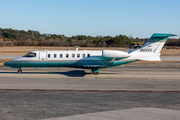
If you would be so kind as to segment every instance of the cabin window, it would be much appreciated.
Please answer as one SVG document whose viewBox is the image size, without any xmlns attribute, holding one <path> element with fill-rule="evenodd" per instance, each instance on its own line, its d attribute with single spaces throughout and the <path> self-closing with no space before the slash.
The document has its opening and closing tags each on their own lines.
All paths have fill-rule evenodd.
<svg viewBox="0 0 180 120">
<path fill-rule="evenodd" d="M 69 54 L 66 54 L 66 58 L 70 57 L 69 56 Z"/>
<path fill-rule="evenodd" d="M 64 57 L 63 56 L 63 54 L 60 54 L 60 58 Z"/>
<path fill-rule="evenodd" d="M 29 53 L 23 56 L 24 57 L 36 57 L 36 53 Z"/>
<path fill-rule="evenodd" d="M 85 54 L 82 54 L 82 57 L 85 57 Z"/>
<path fill-rule="evenodd" d="M 57 54 L 54 54 L 54 58 L 58 57 L 57 56 Z"/>
<path fill-rule="evenodd" d="M 75 56 L 75 54 L 72 54 L 72 58 L 76 57 Z"/>
<path fill-rule="evenodd" d="M 80 56 L 80 54 L 77 54 L 78 59 Z"/>
<path fill-rule="evenodd" d="M 87 54 L 87 57 L 90 57 L 90 54 Z"/>
<path fill-rule="evenodd" d="M 48 58 L 52 57 L 51 56 L 51 54 L 48 54 Z"/>
</svg>

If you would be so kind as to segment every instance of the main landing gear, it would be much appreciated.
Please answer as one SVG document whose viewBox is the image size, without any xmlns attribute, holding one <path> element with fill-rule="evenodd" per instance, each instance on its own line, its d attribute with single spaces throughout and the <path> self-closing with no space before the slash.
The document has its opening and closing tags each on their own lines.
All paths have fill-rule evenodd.
<svg viewBox="0 0 180 120">
<path fill-rule="evenodd" d="M 17 72 L 17 73 L 21 74 L 19 73 L 22 73 L 22 71 L 20 67 Z"/>
<path fill-rule="evenodd" d="M 92 71 L 94 75 L 98 75 L 99 73 L 99 72 L 98 68 L 94 68 L 90 70 Z"/>
<path fill-rule="evenodd" d="M 100 73 L 98 72 L 93 72 L 94 75 L 98 75 Z"/>
</svg>

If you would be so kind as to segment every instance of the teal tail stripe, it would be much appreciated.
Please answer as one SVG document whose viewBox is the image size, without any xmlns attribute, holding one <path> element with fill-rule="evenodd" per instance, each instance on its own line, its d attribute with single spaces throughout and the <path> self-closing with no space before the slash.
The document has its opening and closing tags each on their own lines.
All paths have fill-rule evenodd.
<svg viewBox="0 0 180 120">
<path fill-rule="evenodd" d="M 163 42 L 167 41 L 168 37 L 171 36 L 177 36 L 175 34 L 171 34 L 159 33 L 154 33 L 148 41 L 149 42 L 154 42 L 161 41 L 165 41 Z"/>
</svg>

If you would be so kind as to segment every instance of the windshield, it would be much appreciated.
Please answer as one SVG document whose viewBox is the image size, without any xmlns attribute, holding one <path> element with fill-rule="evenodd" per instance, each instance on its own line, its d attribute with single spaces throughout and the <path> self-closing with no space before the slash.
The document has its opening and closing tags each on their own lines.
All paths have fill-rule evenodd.
<svg viewBox="0 0 180 120">
<path fill-rule="evenodd" d="M 36 53 L 29 53 L 23 56 L 24 57 L 36 57 Z"/>
</svg>

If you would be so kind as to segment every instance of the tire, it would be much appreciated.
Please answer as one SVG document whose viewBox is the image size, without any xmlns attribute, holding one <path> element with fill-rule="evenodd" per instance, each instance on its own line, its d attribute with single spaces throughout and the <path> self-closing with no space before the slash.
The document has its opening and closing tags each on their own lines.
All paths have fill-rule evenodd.
<svg viewBox="0 0 180 120">
<path fill-rule="evenodd" d="M 94 75 L 98 75 L 100 73 L 98 72 L 93 72 Z"/>
<path fill-rule="evenodd" d="M 21 72 L 22 74 L 22 70 L 21 70 L 16 71 L 20 74 Z"/>
</svg>

